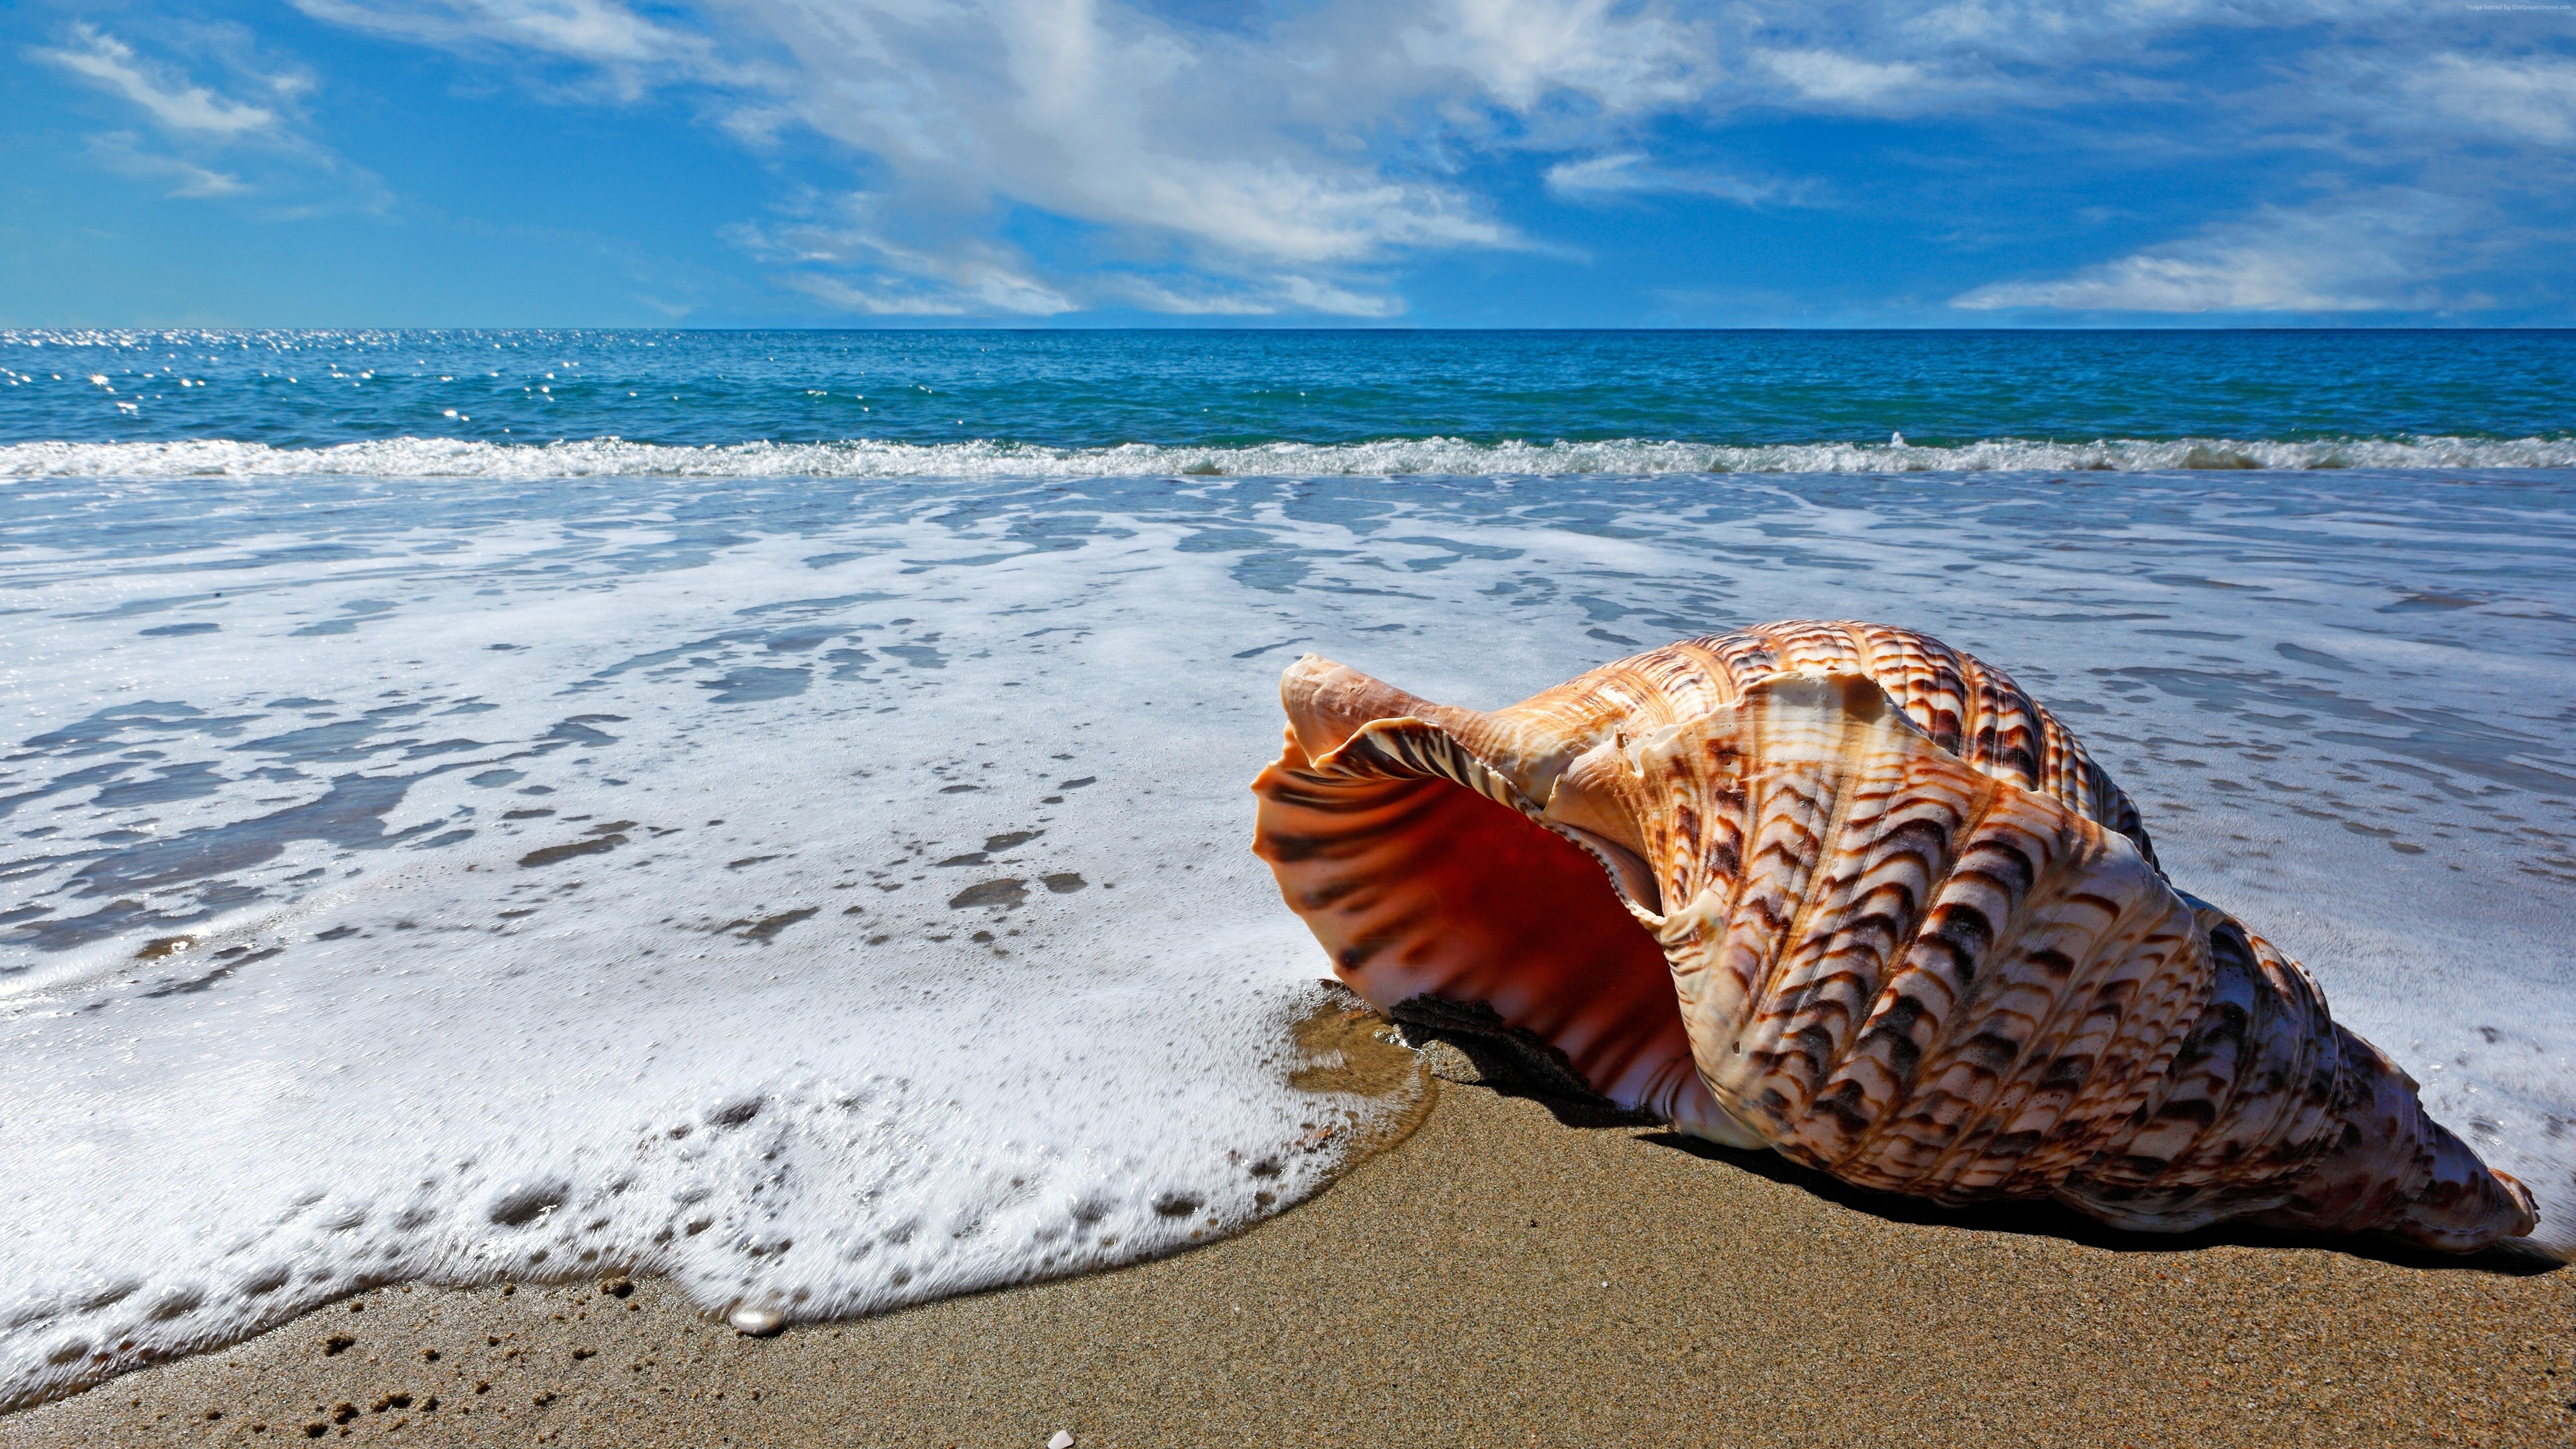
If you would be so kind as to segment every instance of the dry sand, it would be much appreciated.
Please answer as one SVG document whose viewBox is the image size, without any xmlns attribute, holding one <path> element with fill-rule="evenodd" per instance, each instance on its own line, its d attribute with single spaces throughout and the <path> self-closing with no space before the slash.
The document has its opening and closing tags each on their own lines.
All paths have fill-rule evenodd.
<svg viewBox="0 0 2576 1449">
<path fill-rule="evenodd" d="M 339 1442 L 633 1445 L 1038 1446 L 1063 1428 L 1085 1445 L 1991 1445 L 2576 1444 L 2576 1272 L 2501 1256 L 2445 1261 L 2243 1236 L 2174 1240 L 2116 1236 L 2049 1209 L 1957 1216 L 1864 1198 L 1764 1154 L 1724 1152 L 1490 1090 L 1446 1084 L 1421 1129 L 1310 1203 L 1239 1239 L 1114 1274 L 1001 1292 L 754 1341 L 708 1321 L 660 1284 L 383 1289 L 308 1316 L 256 1340 L 118 1379 L 77 1397 L 0 1420 L 0 1445 Z"/>
</svg>

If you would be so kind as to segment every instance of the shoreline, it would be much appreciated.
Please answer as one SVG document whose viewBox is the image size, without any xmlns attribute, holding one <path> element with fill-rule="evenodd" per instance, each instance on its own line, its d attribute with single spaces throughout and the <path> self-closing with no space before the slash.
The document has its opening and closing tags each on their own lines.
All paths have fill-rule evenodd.
<svg viewBox="0 0 2576 1449">
<path fill-rule="evenodd" d="M 101 1443 L 253 1444 L 391 1436 L 434 1443 L 1039 1445 L 1066 1429 L 1083 1445 L 1346 1443 L 1393 1433 L 1418 1442 L 1845 1444 L 1880 1435 L 1920 1444 L 2564 1444 L 2576 1435 L 2576 1272 L 2516 1253 L 2446 1260 L 2371 1245 L 2219 1231 L 2169 1239 L 2118 1233 L 2042 1204 L 1958 1214 L 1845 1189 L 1770 1154 L 1731 1151 L 1493 1090 L 1442 1082 L 1420 1127 L 1306 1203 L 1240 1236 L 1136 1266 L 746 1339 L 653 1280 L 450 1289 L 392 1285 L 342 1301 L 252 1339 L 115 1378 L 74 1396 L 0 1418 L 0 1442 L 17 1449 Z"/>
</svg>

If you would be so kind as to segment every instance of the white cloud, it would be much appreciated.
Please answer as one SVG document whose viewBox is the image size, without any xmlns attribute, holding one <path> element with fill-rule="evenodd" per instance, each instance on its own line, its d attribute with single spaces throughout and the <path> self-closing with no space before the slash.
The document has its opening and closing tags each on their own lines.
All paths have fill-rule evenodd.
<svg viewBox="0 0 2576 1449">
<path fill-rule="evenodd" d="M 1923 84 L 1925 68 L 1912 62 L 1877 62 L 1824 50 L 1758 51 L 1758 58 L 1806 99 L 1836 105 L 1869 105 L 1892 99 Z"/>
<path fill-rule="evenodd" d="M 216 171 L 189 161 L 144 150 L 132 132 L 113 132 L 91 138 L 91 154 L 99 163 L 122 174 L 169 185 L 169 196 L 198 199 L 243 195 L 250 189 L 238 174 Z"/>
<path fill-rule="evenodd" d="M 1170 18 L 1144 0 L 727 0 L 721 7 L 632 9 L 618 0 L 292 0 L 307 14 L 336 24 L 456 50 L 584 62 L 621 94 L 672 81 L 712 87 L 723 97 L 718 121 L 747 146 L 766 147 L 798 125 L 872 157 L 872 186 L 907 223 L 877 233 L 897 251 L 945 248 L 1015 208 L 1032 208 L 1102 233 L 1109 252 L 1179 266 L 1207 284 L 1130 293 L 1181 310 L 1252 308 L 1381 315 L 1403 306 L 1343 272 L 1416 250 L 1517 247 L 1527 243 L 1452 175 L 1451 141 L 1474 147 L 1560 102 L 1625 116 L 1696 104 L 1719 79 L 1709 27 L 1669 0 L 1334 0 L 1231 29 Z M 944 309 L 986 294 L 946 279 L 884 292 L 852 275 L 848 305 Z M 1051 306 L 1058 284 L 991 293 L 1017 310 Z"/>
<path fill-rule="evenodd" d="M 281 117 L 272 109 L 232 100 L 140 56 L 127 44 L 84 23 L 72 26 L 72 47 L 60 49 L 36 48 L 32 54 L 134 103 L 165 130 L 216 138 L 233 138 L 278 128 Z"/>
<path fill-rule="evenodd" d="M 380 211 L 391 202 L 379 180 L 314 139 L 301 102 L 315 82 L 301 67 L 258 63 L 249 33 L 238 26 L 168 25 L 157 27 L 147 43 L 226 73 L 224 88 L 194 80 L 177 62 L 145 53 L 136 43 L 86 23 L 75 23 L 61 46 L 29 50 L 29 54 L 131 105 L 158 135 L 158 147 L 136 132 L 120 128 L 90 137 L 90 157 L 109 171 L 167 186 L 170 197 L 256 201 L 275 217 L 351 208 Z"/>
<path fill-rule="evenodd" d="M 1401 315 L 1408 309 L 1402 298 L 1386 295 L 1366 295 L 1329 283 L 1297 275 L 1278 278 L 1280 296 L 1290 309 L 1337 315 L 1385 319 Z"/>
<path fill-rule="evenodd" d="M 807 200 L 807 213 L 771 227 L 739 225 L 726 229 L 730 241 L 775 267 L 780 281 L 835 308 L 870 315 L 937 316 L 1049 316 L 1099 307 L 1126 307 L 1177 315 L 1262 316 L 1301 312 L 1373 318 L 1401 315 L 1403 299 L 1297 273 L 1258 273 L 1237 277 L 1161 277 L 1130 269 L 1095 269 L 1070 277 L 1053 277 L 1017 250 L 959 230 L 930 231 L 885 195 L 858 195 L 827 202 Z"/>
<path fill-rule="evenodd" d="M 1159 292 L 1128 283 L 1129 305 L 1165 305 L 1184 311 L 1247 307 L 1381 315 L 1387 304 L 1328 275 L 1409 249 L 1516 246 L 1519 239 L 1471 195 L 1441 178 L 1336 145 L 1305 117 L 1363 126 L 1389 112 L 1386 97 L 1353 106 L 1347 38 L 1328 23 L 1299 40 L 1190 32 L 1108 0 L 742 0 L 743 10 L 791 63 L 786 80 L 755 102 L 745 130 L 774 133 L 784 116 L 874 157 L 885 172 L 877 233 L 924 255 L 939 252 L 1007 206 L 1031 207 L 1097 231 L 1110 254 L 1179 262 L 1212 285 Z M 1359 57 L 1364 70 L 1386 57 Z"/>
<path fill-rule="evenodd" d="M 1813 188 L 1697 170 L 1672 170 L 1656 166 L 1646 153 L 1627 151 L 1556 163 L 1543 174 L 1549 190 L 1567 198 L 1582 199 L 1623 195 L 1668 194 L 1713 196 L 1751 207 L 1768 203 L 1803 204 Z"/>
<path fill-rule="evenodd" d="M 2462 38 L 2405 47 L 2447 21 L 2403 0 L 1834 0 L 1770 11 L 1703 0 L 1314 0 L 1230 8 L 1183 0 L 292 0 L 318 19 L 488 58 L 519 55 L 558 94 L 567 69 L 619 94 L 686 85 L 742 146 L 769 152 L 800 129 L 858 153 L 846 186 L 867 188 L 866 242 L 790 263 L 772 255 L 803 222 L 770 232 L 761 255 L 842 289 L 796 284 L 856 310 L 1034 315 L 1111 303 L 1184 313 L 1390 315 L 1385 269 L 1417 253 L 1535 246 L 1482 186 L 1495 169 L 1538 174 L 1558 200 L 1697 193 L 1750 205 L 1801 204 L 1814 185 L 1657 164 L 1665 128 L 1709 127 L 1737 112 L 2034 118 L 2060 150 L 2096 147 L 2130 167 L 2183 153 L 2306 147 L 2350 166 L 2351 185 L 2391 185 L 2397 164 L 2425 165 L 2463 130 L 2559 147 L 2576 134 L 2565 59 L 2492 57 Z M 2145 251 L 2065 278 L 1981 288 L 1956 305 L 2324 311 L 2377 306 L 2399 283 L 2367 257 L 2344 264 L 2269 222 Z M 2433 55 L 2401 79 L 2302 72 L 2307 56 L 2357 53 L 2347 41 L 2314 39 L 2321 20 L 2393 54 Z M 2205 65 L 2222 50 L 2269 33 L 2275 66 Z M 1004 242 L 1030 217 L 1044 217 L 1043 264 Z M 2168 105 L 2172 127 L 2139 124 L 2143 105 Z M 2414 256 L 2392 241 L 2369 256 Z"/>
<path fill-rule="evenodd" d="M 291 0 L 300 10 L 317 19 L 373 33 L 443 46 L 519 48 L 602 67 L 617 78 L 620 89 L 632 94 L 655 71 L 703 79 L 723 79 L 725 68 L 711 62 L 714 46 L 705 36 L 650 20 L 614 0 L 352 0 Z"/>
<path fill-rule="evenodd" d="M 1554 164 L 1545 174 L 1546 183 L 1553 190 L 1570 193 L 1617 192 L 1649 189 L 1646 166 L 1650 158 L 1643 152 L 1623 152 Z"/>
<path fill-rule="evenodd" d="M 2564 145 L 2576 137 L 2576 62 L 2554 57 L 2505 60 L 2443 53 L 2406 72 L 2400 86 L 2409 100 L 2475 128 L 2550 145 Z"/>
<path fill-rule="evenodd" d="M 2414 192 L 2341 202 L 2304 211 L 2267 207 L 2251 217 L 2209 229 L 2197 237 L 2140 252 L 2054 280 L 1989 284 L 1952 299 L 1951 306 L 1969 310 L 2033 309 L 2088 312 L 2329 314 L 2442 308 L 2444 301 L 2424 286 L 2432 252 L 2453 219 L 2453 206 L 2434 196 Z"/>
<path fill-rule="evenodd" d="M 1202 283 L 1180 291 L 1143 277 L 1113 274 L 1100 278 L 1089 294 L 1094 303 L 1120 304 L 1169 315 L 1231 316 L 1274 316 L 1286 313 L 1310 313 L 1330 316 L 1385 319 L 1403 315 L 1407 308 L 1402 298 L 1388 294 L 1363 292 L 1310 277 L 1288 275 L 1272 278 L 1255 288 L 1230 289 Z"/>
<path fill-rule="evenodd" d="M 110 171 L 170 185 L 170 196 L 186 196 L 190 199 L 207 199 L 211 196 L 240 196 L 251 189 L 243 179 L 228 170 L 213 170 L 181 158 L 146 151 L 135 131 L 109 131 L 101 137 L 90 137 L 90 157 Z"/>
<path fill-rule="evenodd" d="M 1244 294 L 1196 286 L 1176 289 L 1150 279 L 1135 276 L 1113 275 L 1099 279 L 1095 295 L 1100 300 L 1165 315 L 1251 317 L 1276 315 L 1283 309 L 1273 302 Z"/>
<path fill-rule="evenodd" d="M 781 268 L 781 281 L 841 310 L 874 315 L 931 316 L 993 315 L 1052 316 L 1077 309 L 1075 304 L 1036 276 L 1025 260 L 1008 248 L 971 236 L 946 238 L 946 245 L 927 248 L 903 244 L 884 234 L 881 198 L 863 196 L 844 199 L 834 216 L 801 219 L 771 230 L 744 225 L 730 229 L 733 241 Z"/>
<path fill-rule="evenodd" d="M 981 311 L 1023 315 L 1050 315 L 1065 309 L 997 307 L 978 309 L 969 294 L 960 290 L 885 283 L 872 280 L 854 281 L 831 275 L 797 271 L 781 278 L 790 286 L 839 311 L 870 316 L 958 317 Z"/>
<path fill-rule="evenodd" d="M 1714 43 L 1706 27 L 1655 8 L 1624 13 L 1609 0 L 1435 0 L 1416 21 L 1397 32 L 1407 56 L 1423 67 L 1454 70 L 1472 79 L 1479 90 L 1510 110 L 1528 111 L 1559 90 L 1580 95 L 1617 114 L 1688 104 L 1711 89 L 1719 78 Z"/>
</svg>

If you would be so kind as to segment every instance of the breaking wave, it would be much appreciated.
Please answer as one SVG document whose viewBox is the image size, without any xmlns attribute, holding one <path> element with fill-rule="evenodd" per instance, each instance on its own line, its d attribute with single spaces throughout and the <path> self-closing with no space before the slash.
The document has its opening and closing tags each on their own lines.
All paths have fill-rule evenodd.
<svg viewBox="0 0 2576 1449">
<path fill-rule="evenodd" d="M 1439 436 L 1340 444 L 1271 443 L 1247 446 L 1151 445 L 1069 449 L 991 441 L 933 444 L 868 441 L 669 446 L 607 438 L 533 445 L 406 437 L 302 449 L 228 440 L 120 443 L 30 442 L 0 445 L 0 478 L 310 476 L 553 478 L 594 476 L 983 478 L 1177 475 L 1246 476 L 1556 475 L 1700 473 L 1896 473 L 1905 472 L 2576 468 L 2576 434 L 2503 440 L 2444 436 L 2296 441 L 2214 439 L 2055 441 L 2003 438 L 1947 446 L 1846 442 L 1744 446 L 1641 440 L 1482 443 Z"/>
</svg>

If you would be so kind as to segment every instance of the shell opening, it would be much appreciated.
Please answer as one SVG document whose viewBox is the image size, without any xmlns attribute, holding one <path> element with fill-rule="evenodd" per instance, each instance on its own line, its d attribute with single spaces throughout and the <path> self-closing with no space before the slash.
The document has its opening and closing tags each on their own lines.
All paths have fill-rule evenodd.
<svg viewBox="0 0 2576 1449">
<path fill-rule="evenodd" d="M 1378 722 L 1347 736 L 1319 763 L 1299 743 L 1327 731 L 1290 729 L 1282 758 L 1253 783 L 1259 799 L 1255 851 L 1272 865 L 1286 899 L 1324 944 L 1341 979 L 1382 1011 L 1421 996 L 1490 1007 L 1502 1024 L 1561 1053 L 1569 1070 L 1604 1098 L 1721 1142 L 1757 1143 L 1718 1108 L 1699 1079 L 1662 948 L 1613 887 L 1605 863 L 1645 906 L 1656 900 L 1651 871 L 1636 852 L 1597 834 L 1580 846 L 1487 793 L 1510 790 L 1438 727 L 1410 718 Z"/>
</svg>

